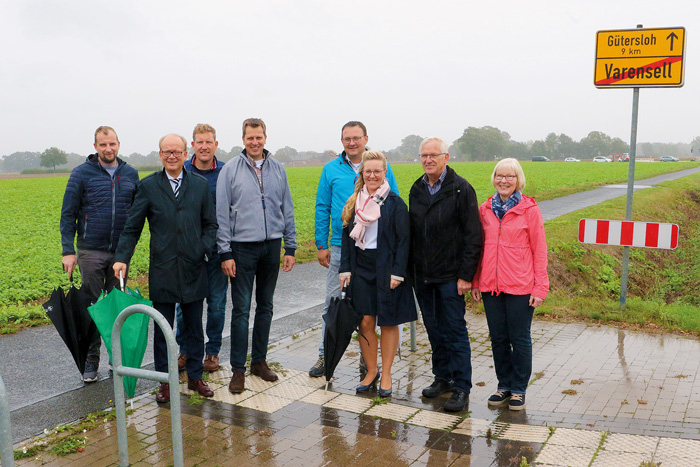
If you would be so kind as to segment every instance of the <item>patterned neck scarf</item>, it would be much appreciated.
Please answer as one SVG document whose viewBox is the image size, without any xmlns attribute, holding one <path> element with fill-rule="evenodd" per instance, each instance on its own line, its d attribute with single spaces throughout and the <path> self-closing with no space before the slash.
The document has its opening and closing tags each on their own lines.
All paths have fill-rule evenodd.
<svg viewBox="0 0 700 467">
<path fill-rule="evenodd" d="M 390 187 L 386 179 L 385 179 L 380 187 L 376 190 L 374 194 L 369 195 L 366 184 L 358 194 L 355 205 L 355 224 L 349 236 L 356 241 L 357 246 L 364 251 L 365 247 L 365 235 L 366 227 L 378 220 L 381 216 L 380 208 L 386 199 L 390 190 Z"/>
<path fill-rule="evenodd" d="M 512 195 L 504 202 L 501 199 L 500 195 L 496 192 L 492 197 L 492 210 L 497 217 L 502 220 L 506 212 L 515 206 L 521 201 L 522 195 L 519 191 L 514 191 Z"/>
</svg>

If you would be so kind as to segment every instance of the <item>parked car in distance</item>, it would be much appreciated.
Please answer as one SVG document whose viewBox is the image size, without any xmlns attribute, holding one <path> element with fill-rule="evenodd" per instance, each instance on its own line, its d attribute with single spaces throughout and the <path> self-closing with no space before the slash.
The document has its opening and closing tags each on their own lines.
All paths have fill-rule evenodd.
<svg viewBox="0 0 700 467">
<path fill-rule="evenodd" d="M 661 162 L 679 162 L 679 159 L 675 157 L 671 156 L 661 156 L 659 160 Z"/>
<path fill-rule="evenodd" d="M 597 156 L 593 158 L 593 162 L 611 162 L 611 159 L 608 158 L 604 156 Z"/>
<path fill-rule="evenodd" d="M 532 158 L 532 162 L 533 161 L 547 162 L 551 160 L 550 159 L 544 156 L 533 156 Z"/>
<path fill-rule="evenodd" d="M 576 158 L 572 157 L 568 157 L 563 161 L 568 162 L 580 162 L 580 160 Z"/>
</svg>

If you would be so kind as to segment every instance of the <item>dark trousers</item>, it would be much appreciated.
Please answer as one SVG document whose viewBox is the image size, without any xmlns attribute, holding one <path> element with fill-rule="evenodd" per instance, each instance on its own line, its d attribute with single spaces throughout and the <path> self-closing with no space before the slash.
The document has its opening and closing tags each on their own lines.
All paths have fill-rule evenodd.
<svg viewBox="0 0 700 467">
<path fill-rule="evenodd" d="M 457 281 L 442 283 L 425 283 L 418 277 L 414 287 L 432 350 L 433 374 L 437 380 L 452 381 L 454 387 L 469 393 L 472 386 L 471 378 L 472 374 L 470 342 L 465 317 L 465 297 L 457 293 Z"/>
<path fill-rule="evenodd" d="M 85 291 L 93 304 L 103 291 L 107 292 L 111 291 L 114 287 L 119 287 L 119 279 L 115 277 L 113 268 L 114 260 L 114 252 L 95 250 L 78 250 L 77 259 L 84 291 Z M 88 348 L 87 362 L 99 363 L 100 359 L 100 353 L 101 339 L 98 332 Z"/>
<path fill-rule="evenodd" d="M 188 303 L 181 303 L 183 322 L 183 346 L 187 355 L 186 368 L 189 380 L 202 379 L 204 351 L 204 341 L 202 325 L 203 299 Z M 154 325 L 154 355 L 155 371 L 168 372 L 168 364 L 167 347 L 164 334 L 159 326 Z M 174 323 L 175 315 L 175 303 L 154 302 L 152 306 L 164 316 L 172 328 Z"/>
<path fill-rule="evenodd" d="M 530 295 L 511 295 L 503 292 L 498 295 L 491 295 L 488 291 L 482 294 L 491 341 L 495 369 L 498 381 L 498 389 L 511 391 L 516 394 L 525 394 L 532 369 L 532 344 L 530 332 L 534 309 L 529 306 Z"/>
<path fill-rule="evenodd" d="M 280 267 L 280 257 L 281 239 L 258 242 L 231 242 L 232 254 L 236 264 L 236 276 L 231 279 L 232 312 L 231 321 L 231 351 L 230 362 L 233 370 L 245 371 L 245 367 L 248 345 L 249 318 L 253 287 L 255 283 L 256 306 L 253 330 L 251 356 L 251 362 L 256 363 L 266 360 L 270 329 L 273 313 L 273 298 Z"/>
</svg>

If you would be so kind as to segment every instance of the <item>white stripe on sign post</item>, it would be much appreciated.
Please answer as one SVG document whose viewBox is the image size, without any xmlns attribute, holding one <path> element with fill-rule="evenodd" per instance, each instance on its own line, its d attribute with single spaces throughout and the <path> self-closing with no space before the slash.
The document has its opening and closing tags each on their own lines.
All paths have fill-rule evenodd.
<svg viewBox="0 0 700 467">
<path fill-rule="evenodd" d="M 581 243 L 593 244 L 642 247 L 664 249 L 675 249 L 678 245 L 678 237 L 679 229 L 677 224 L 662 223 L 585 219 L 580 219 L 579 224 L 579 239 Z"/>
</svg>

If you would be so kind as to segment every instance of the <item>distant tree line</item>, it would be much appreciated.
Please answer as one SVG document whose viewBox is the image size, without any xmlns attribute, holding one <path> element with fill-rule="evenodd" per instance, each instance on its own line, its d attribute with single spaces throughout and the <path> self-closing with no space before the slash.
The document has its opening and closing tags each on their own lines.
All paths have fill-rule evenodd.
<svg viewBox="0 0 700 467">
<path fill-rule="evenodd" d="M 629 153 L 629 144 L 618 138 L 611 137 L 602 132 L 593 131 L 579 141 L 574 140 L 566 134 L 549 133 L 543 140 L 520 142 L 512 140 L 508 133 L 491 126 L 466 128 L 461 136 L 448 147 L 452 161 L 489 161 L 506 157 L 526 160 L 534 156 L 545 156 L 554 160 L 568 157 L 591 158 L 600 155 Z M 0 158 L 0 172 L 20 172 L 26 169 L 52 168 L 71 169 L 85 161 L 87 156 L 65 152 L 54 146 L 42 152 L 17 152 Z M 687 157 L 700 158 L 700 135 L 688 143 L 652 143 L 646 142 L 637 144 L 637 157 L 645 157 L 667 155 L 677 157 Z M 274 153 L 274 157 L 285 164 L 302 165 L 321 165 L 336 155 L 336 150 L 327 150 L 323 152 L 307 151 L 299 151 L 286 145 Z M 417 161 L 422 136 L 411 134 L 402 139 L 401 144 L 395 148 L 381 151 L 392 161 Z M 127 156 L 120 155 L 126 162 L 138 167 L 160 166 L 161 162 L 157 151 L 153 151 L 145 155 L 135 152 Z M 241 153 L 244 147 L 234 146 L 228 152 L 218 147 L 216 153 L 217 160 L 227 161 Z"/>
</svg>

